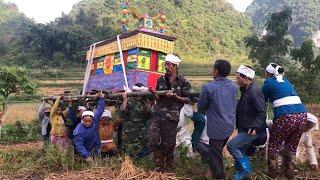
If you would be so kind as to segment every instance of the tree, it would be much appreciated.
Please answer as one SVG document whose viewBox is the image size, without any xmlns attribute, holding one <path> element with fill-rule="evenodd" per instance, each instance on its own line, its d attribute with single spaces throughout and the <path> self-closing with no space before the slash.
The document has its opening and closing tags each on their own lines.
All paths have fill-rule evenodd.
<svg viewBox="0 0 320 180">
<path fill-rule="evenodd" d="M 251 19 L 254 27 L 257 32 L 260 31 L 261 33 L 264 29 L 264 25 L 271 13 L 279 11 L 283 9 L 284 7 L 289 6 L 292 10 L 292 23 L 289 28 L 288 33 L 292 36 L 294 41 L 293 45 L 296 47 L 302 46 L 301 45 L 306 38 L 311 38 L 313 33 L 319 29 L 320 21 L 319 14 L 320 0 L 253 0 L 251 4 L 246 8 L 246 13 Z"/>
<path fill-rule="evenodd" d="M 266 34 L 261 37 L 261 38 L 256 34 L 249 36 L 244 39 L 245 46 L 250 49 L 249 52 L 249 58 L 255 63 L 257 62 L 260 66 L 260 68 L 264 68 L 271 62 L 282 64 L 285 60 L 285 58 L 288 54 L 290 50 L 291 45 L 292 41 L 288 38 L 287 34 L 289 26 L 292 20 L 291 16 L 292 12 L 289 8 L 287 8 L 281 12 L 273 13 L 270 18 L 265 25 L 266 30 Z"/>
<path fill-rule="evenodd" d="M 1 36 L 0 38 L 0 56 L 1 56 L 6 52 L 8 48 L 6 43 L 2 38 Z"/>
<path fill-rule="evenodd" d="M 0 70 L 0 95 L 2 95 L 4 99 L 4 105 L 3 109 L 5 113 L 6 112 L 8 100 L 9 95 L 13 93 L 18 93 L 22 91 L 25 93 L 31 94 L 35 92 L 36 90 L 36 84 L 30 81 L 27 76 L 27 72 L 24 68 L 8 67 L 1 67 Z M 3 119 L 7 116 L 4 114 Z M 0 126 L 2 123 L 2 121 L 0 121 Z"/>
<path fill-rule="evenodd" d="M 316 71 L 320 70 L 320 68 L 319 66 L 315 66 L 320 62 L 317 62 L 314 54 L 315 46 L 315 45 L 312 39 L 306 39 L 302 44 L 300 48 L 296 48 L 292 49 L 291 54 L 292 58 L 297 61 L 299 61 L 303 67 L 305 71 L 310 72 Z"/>
<path fill-rule="evenodd" d="M 320 82 L 320 55 L 317 57 L 315 57 L 315 45 L 312 39 L 306 39 L 302 44 L 300 48 L 296 48 L 292 49 L 291 54 L 292 58 L 298 62 L 301 63 L 302 68 L 295 72 L 290 72 L 286 74 L 290 77 L 290 78 L 296 85 L 297 90 L 299 90 L 299 95 L 303 98 L 304 102 L 319 102 L 319 100 L 320 94 L 318 90 L 320 87 L 319 80 Z"/>
</svg>

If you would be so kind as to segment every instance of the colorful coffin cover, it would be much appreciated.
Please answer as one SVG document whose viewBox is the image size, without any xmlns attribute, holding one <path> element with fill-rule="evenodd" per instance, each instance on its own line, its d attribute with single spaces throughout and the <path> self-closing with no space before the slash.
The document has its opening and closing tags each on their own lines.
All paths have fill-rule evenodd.
<svg viewBox="0 0 320 180">
<path fill-rule="evenodd" d="M 132 88 L 135 83 L 141 83 L 148 87 L 155 89 L 157 80 L 164 72 L 164 62 L 165 54 L 160 52 L 143 49 L 136 48 L 123 52 L 124 60 L 124 67 L 126 67 L 126 74 L 129 88 Z M 122 65 L 119 52 L 114 54 L 111 54 L 94 59 L 91 68 L 91 72 L 89 80 L 87 86 L 86 92 L 89 92 L 93 90 L 121 91 L 124 90 L 125 84 L 124 75 Z"/>
</svg>

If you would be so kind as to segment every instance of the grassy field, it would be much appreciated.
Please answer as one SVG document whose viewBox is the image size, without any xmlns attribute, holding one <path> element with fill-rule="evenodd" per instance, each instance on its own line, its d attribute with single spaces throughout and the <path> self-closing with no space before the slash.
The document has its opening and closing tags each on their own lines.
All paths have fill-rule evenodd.
<svg viewBox="0 0 320 180">
<path fill-rule="evenodd" d="M 7 115 L 8 114 L 6 121 L 5 120 L 4 124 L 13 124 L 17 121 L 25 122 L 27 123 L 32 121 L 38 118 L 38 114 L 37 116 L 38 111 L 39 103 L 36 103 L 32 102 L 30 103 L 14 103 L 10 104 L 9 103 Z"/>
<path fill-rule="evenodd" d="M 45 146 L 40 142 L 29 143 L 14 145 L 0 145 L 0 179 L 43 179 L 47 177 L 47 179 L 75 179 L 79 178 L 84 179 L 115 179 L 126 171 L 128 177 L 133 177 L 139 174 L 143 177 L 131 179 L 151 179 L 158 180 L 159 178 L 147 178 L 153 174 L 151 171 L 153 167 L 153 164 L 151 159 L 147 157 L 139 160 L 135 160 L 134 164 L 137 168 L 131 174 L 121 167 L 129 168 L 133 167 L 122 161 L 125 159 L 123 154 L 109 159 L 96 159 L 93 164 L 88 164 L 76 157 L 73 152 L 72 148 L 64 153 L 59 152 L 54 146 Z M 185 179 L 193 179 L 197 180 L 206 179 L 205 172 L 208 168 L 206 164 L 201 161 L 199 156 L 191 158 L 186 157 L 184 149 L 180 149 L 180 156 L 176 158 L 175 165 L 174 174 L 170 174 L 171 178 L 160 178 L 162 179 Z M 253 169 L 253 173 L 250 179 L 265 180 L 270 179 L 264 174 L 266 169 L 266 162 L 263 158 L 256 156 L 251 159 Z M 297 166 L 295 171 L 297 179 L 318 179 L 320 176 L 320 172 L 309 170 L 306 164 L 300 162 Z M 226 179 L 232 179 L 232 175 L 234 172 L 233 161 L 225 150 L 224 152 L 225 157 L 224 161 L 226 173 Z M 286 179 L 283 177 L 279 177 L 279 180 Z"/>
</svg>

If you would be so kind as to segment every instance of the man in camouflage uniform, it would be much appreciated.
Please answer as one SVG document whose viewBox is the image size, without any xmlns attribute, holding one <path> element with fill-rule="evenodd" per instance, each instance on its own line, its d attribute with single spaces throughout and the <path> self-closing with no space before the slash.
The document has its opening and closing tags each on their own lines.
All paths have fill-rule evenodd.
<svg viewBox="0 0 320 180">
<path fill-rule="evenodd" d="M 124 119 L 123 128 L 124 126 L 124 144 L 125 152 L 132 157 L 141 158 L 149 154 L 148 141 L 147 122 L 151 117 L 151 102 L 146 98 L 137 97 L 128 99 L 126 95 L 123 98 L 123 102 L 120 108 L 120 117 Z M 143 84 L 139 83 L 133 87 L 132 91 L 144 91 L 149 90 Z"/>
<path fill-rule="evenodd" d="M 169 90 L 166 96 L 160 97 L 155 94 L 157 100 L 157 104 L 155 106 L 155 111 L 149 125 L 149 141 L 150 147 L 153 153 L 155 166 L 155 171 L 161 172 L 165 171 L 170 173 L 173 169 L 174 159 L 174 149 L 176 144 L 177 126 L 179 119 L 179 110 L 183 107 L 184 103 L 188 103 L 191 86 L 188 81 L 178 74 L 178 68 L 181 61 L 177 55 L 172 54 L 168 54 L 165 59 L 165 66 L 166 74 L 160 77 L 157 81 L 157 85 L 156 90 L 158 91 Z"/>
</svg>

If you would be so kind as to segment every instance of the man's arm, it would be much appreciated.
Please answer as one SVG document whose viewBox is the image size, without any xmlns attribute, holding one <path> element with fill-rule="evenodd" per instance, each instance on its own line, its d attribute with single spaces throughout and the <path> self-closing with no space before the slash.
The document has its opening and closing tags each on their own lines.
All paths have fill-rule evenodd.
<svg viewBox="0 0 320 180">
<path fill-rule="evenodd" d="M 269 87 L 268 83 L 265 82 L 263 86 L 262 87 L 262 93 L 264 97 L 266 103 L 267 102 L 269 101 Z"/>
<path fill-rule="evenodd" d="M 258 129 L 262 127 L 266 122 L 266 105 L 264 97 L 262 93 L 262 92 L 257 89 L 253 92 L 252 96 L 253 104 L 253 105 L 255 109 L 257 114 L 254 123 L 249 126 L 250 128 L 254 129 Z"/>
<path fill-rule="evenodd" d="M 190 96 L 191 85 L 186 79 L 183 83 L 183 84 L 181 88 L 181 96 L 177 96 L 176 94 L 176 99 L 181 102 L 185 103 L 189 103 L 190 101 L 189 95 Z"/>
<path fill-rule="evenodd" d="M 210 98 L 208 90 L 207 92 L 207 87 L 208 86 L 204 85 L 201 91 L 198 103 L 198 111 L 202 113 L 204 113 L 207 109 L 208 108 L 210 103 Z"/>
<path fill-rule="evenodd" d="M 75 134 L 74 143 L 75 141 L 75 148 L 76 150 L 82 158 L 87 159 L 90 155 L 90 154 L 84 146 L 84 140 L 81 134 Z"/>
<path fill-rule="evenodd" d="M 44 115 L 44 111 L 45 103 L 46 103 L 44 100 L 43 102 L 39 107 L 38 112 L 38 116 L 40 121 L 43 119 Z"/>
<path fill-rule="evenodd" d="M 75 124 L 77 123 L 77 116 L 75 112 L 75 110 L 73 106 L 69 106 L 67 110 L 68 110 L 67 113 L 68 118 L 70 118 L 74 125 Z"/>
<path fill-rule="evenodd" d="M 51 124 L 53 119 L 54 121 L 53 116 L 54 118 L 57 114 L 57 109 L 58 109 L 61 97 L 60 95 L 56 100 L 51 110 L 50 116 L 50 120 Z"/>
<path fill-rule="evenodd" d="M 99 95 L 98 96 L 98 103 L 97 108 L 94 114 L 94 122 L 97 126 L 99 123 L 100 117 L 101 117 L 105 109 L 105 98 L 104 100 L 103 95 L 101 95 L 102 93 Z"/>
</svg>

